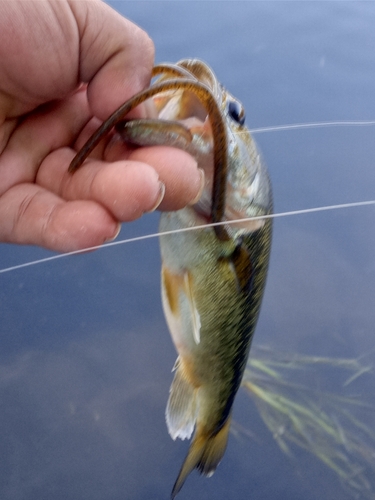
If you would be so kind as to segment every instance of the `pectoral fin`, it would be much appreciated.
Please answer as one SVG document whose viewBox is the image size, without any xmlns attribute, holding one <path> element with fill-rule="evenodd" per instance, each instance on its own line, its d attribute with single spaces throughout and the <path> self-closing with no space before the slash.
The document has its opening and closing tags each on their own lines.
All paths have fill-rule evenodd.
<svg viewBox="0 0 375 500">
<path fill-rule="evenodd" d="M 201 325 L 200 316 L 195 302 L 192 281 L 191 275 L 187 272 L 185 272 L 184 279 L 184 283 L 185 293 L 189 302 L 191 315 L 191 319 L 193 331 L 193 336 L 196 344 L 200 344 L 200 331 Z"/>
<path fill-rule="evenodd" d="M 187 270 L 179 274 L 171 273 L 166 266 L 162 266 L 162 293 L 164 310 L 173 338 L 177 331 L 181 329 L 181 325 L 177 326 L 177 322 L 179 323 L 185 319 L 181 317 L 181 294 L 183 294 L 188 305 L 188 310 L 190 314 L 191 333 L 196 344 L 200 344 L 200 335 L 201 323 L 200 316 L 194 296 L 193 280 L 190 273 Z"/>
<path fill-rule="evenodd" d="M 237 246 L 235 251 L 232 255 L 231 258 L 235 271 L 237 277 L 238 287 L 241 292 L 246 294 L 250 293 L 252 287 L 253 277 L 253 269 L 251 257 L 249 252 L 245 245 L 241 243 L 241 244 Z"/>
<path fill-rule="evenodd" d="M 235 281 L 238 292 L 248 294 L 251 292 L 253 281 L 253 268 L 250 253 L 244 244 L 240 243 L 229 257 L 223 257 L 219 259 L 219 263 L 227 268 L 227 272 L 232 275 Z"/>
</svg>

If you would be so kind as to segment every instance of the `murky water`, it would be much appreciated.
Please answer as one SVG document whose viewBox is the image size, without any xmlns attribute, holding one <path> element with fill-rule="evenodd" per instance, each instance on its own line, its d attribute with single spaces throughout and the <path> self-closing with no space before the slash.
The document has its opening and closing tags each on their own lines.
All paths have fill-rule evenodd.
<svg viewBox="0 0 375 500">
<path fill-rule="evenodd" d="M 169 494 L 188 445 L 170 440 L 163 420 L 175 355 L 161 311 L 159 285 L 160 260 L 157 239 L 107 249 L 1 275 L 0 302 L 0 394 L 2 405 L 0 413 L 0 495 L 3 500 L 64 499 L 166 499 Z M 206 59 L 229 90 L 244 102 L 250 128 L 292 123 L 375 119 L 374 89 L 375 85 L 375 5 L 371 2 L 112 2 L 113 7 L 146 29 L 155 41 L 157 61 L 174 61 L 188 56 Z M 336 357 L 358 357 L 364 355 L 370 364 L 374 362 L 375 285 L 374 228 L 375 208 L 370 207 L 284 218 L 276 220 L 269 279 L 253 347 L 268 345 L 273 351 Z M 256 134 L 271 174 L 277 212 L 375 198 L 375 127 L 332 127 Z M 333 472 L 309 454 L 296 449 L 291 459 L 283 454 L 262 421 L 251 399 L 242 391 L 236 401 L 234 418 L 252 432 L 253 439 L 231 437 L 225 459 L 209 481 L 193 473 L 181 493 L 181 499 L 313 499 L 352 498 Z M 344 389 L 333 371 L 318 365 L 299 380 L 314 390 L 333 390 L 356 396 L 374 405 L 373 376 L 365 374 Z M 1 245 L 0 264 L 4 267 L 48 255 L 44 250 Z M 122 228 L 121 238 L 156 231 L 158 215 L 154 214 Z M 374 412 L 366 412 L 364 423 L 374 428 Z"/>
</svg>

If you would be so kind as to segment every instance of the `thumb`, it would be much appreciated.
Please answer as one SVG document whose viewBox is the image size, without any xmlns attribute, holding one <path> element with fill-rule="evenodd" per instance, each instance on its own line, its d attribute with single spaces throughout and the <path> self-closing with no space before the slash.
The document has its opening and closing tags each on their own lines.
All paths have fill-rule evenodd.
<svg viewBox="0 0 375 500">
<path fill-rule="evenodd" d="M 119 106 L 137 92 L 149 85 L 154 58 L 154 47 L 153 43 L 146 33 L 137 26 L 123 17 L 102 1 L 93 0 L 88 2 L 71 2 L 71 8 L 75 16 L 80 36 L 80 81 L 89 82 L 88 89 L 88 98 L 91 110 L 95 116 L 104 120 Z"/>
</svg>

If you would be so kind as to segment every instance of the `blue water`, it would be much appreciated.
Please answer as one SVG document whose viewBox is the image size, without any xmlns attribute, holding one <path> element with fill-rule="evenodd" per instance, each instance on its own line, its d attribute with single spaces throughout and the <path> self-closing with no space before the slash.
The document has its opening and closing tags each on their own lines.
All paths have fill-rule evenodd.
<svg viewBox="0 0 375 500">
<path fill-rule="evenodd" d="M 167 499 L 188 445 L 170 440 L 163 418 L 175 355 L 161 311 L 159 285 L 160 260 L 157 240 L 115 247 L 1 275 L 0 300 L 0 403 L 0 498 L 4 500 L 79 500 Z M 375 119 L 375 4 L 371 2 L 116 2 L 112 6 L 148 31 L 155 43 L 157 63 L 195 56 L 209 62 L 224 85 L 245 104 L 249 128 L 320 121 Z M 275 226 L 270 272 L 254 346 L 268 344 L 273 350 L 337 357 L 357 357 L 364 354 L 373 363 L 375 308 L 374 208 L 370 207 L 277 219 Z M 375 127 L 336 127 L 255 134 L 270 169 L 277 212 L 375 198 Z M 192 474 L 178 498 L 200 499 L 324 500 L 353 498 L 331 471 L 308 454 L 295 450 L 293 459 L 283 455 L 248 396 L 241 392 L 236 402 L 234 418 L 252 432 L 254 439 L 231 437 L 225 458 L 214 476 L 208 480 Z M 4 267 L 48 255 L 41 249 L 1 245 L 0 264 Z M 156 231 L 158 216 L 154 214 L 123 227 L 120 238 Z M 374 404 L 373 378 L 364 375 L 348 389 L 368 403 Z M 325 376 L 325 367 L 318 367 L 305 378 L 313 389 L 324 389 L 333 382 Z M 374 427 L 374 413 L 369 412 L 365 424 Z"/>
</svg>

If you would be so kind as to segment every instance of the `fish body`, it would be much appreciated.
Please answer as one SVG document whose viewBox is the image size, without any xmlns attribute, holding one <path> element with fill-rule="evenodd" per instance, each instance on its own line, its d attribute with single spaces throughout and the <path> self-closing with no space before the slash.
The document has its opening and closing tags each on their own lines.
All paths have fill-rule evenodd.
<svg viewBox="0 0 375 500">
<path fill-rule="evenodd" d="M 224 208 L 220 220 L 237 222 L 225 225 L 221 233 L 213 227 L 201 227 L 193 231 L 160 235 L 162 263 L 162 302 L 169 329 L 178 354 L 166 412 L 167 427 L 172 438 L 188 439 L 193 435 L 192 443 L 173 489 L 172 498 L 178 493 L 189 473 L 195 468 L 207 475 L 213 474 L 225 451 L 234 399 L 240 386 L 258 316 L 265 284 L 271 243 L 271 219 L 236 221 L 244 218 L 264 216 L 272 213 L 272 196 L 268 173 L 256 145 L 244 123 L 244 113 L 241 104 L 219 84 L 211 69 L 203 61 L 185 60 L 176 64 L 209 89 L 221 112 L 225 143 L 225 161 L 227 165 Z M 140 145 L 151 144 L 168 144 L 184 149 L 196 157 L 199 167 L 204 170 L 206 182 L 204 190 L 198 203 L 175 212 L 162 213 L 160 221 L 160 233 L 188 227 L 203 226 L 212 220 L 212 197 L 215 168 L 213 127 L 206 109 L 195 95 L 177 88 L 173 91 L 154 97 L 157 119 L 149 122 L 140 120 L 124 125 L 122 132 L 124 139 Z"/>
</svg>

